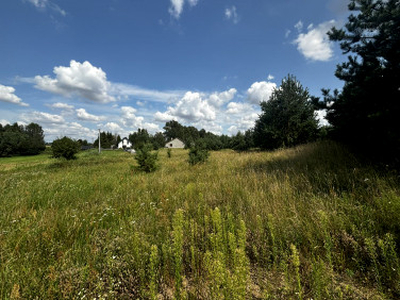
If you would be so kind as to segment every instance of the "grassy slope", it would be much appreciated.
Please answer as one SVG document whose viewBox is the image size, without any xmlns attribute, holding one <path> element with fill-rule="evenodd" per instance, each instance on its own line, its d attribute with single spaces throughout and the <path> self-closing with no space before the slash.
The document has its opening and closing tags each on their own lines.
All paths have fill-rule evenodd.
<svg viewBox="0 0 400 300">
<path fill-rule="evenodd" d="M 329 141 L 270 153 L 237 153 L 230 151 L 213 152 L 207 164 L 191 167 L 187 162 L 187 150 L 173 150 L 170 160 L 164 150 L 159 152 L 161 168 L 152 174 L 139 173 L 132 166 L 136 164 L 131 155 L 125 152 L 81 153 L 77 160 L 69 162 L 52 160 L 44 156 L 22 159 L 0 159 L 0 298 L 80 298 L 84 296 L 91 298 L 153 298 L 162 296 L 166 298 L 275 298 L 393 298 L 400 296 L 399 260 L 396 251 L 400 241 L 400 197 L 399 178 L 394 174 L 383 174 L 362 165 L 342 147 Z"/>
</svg>

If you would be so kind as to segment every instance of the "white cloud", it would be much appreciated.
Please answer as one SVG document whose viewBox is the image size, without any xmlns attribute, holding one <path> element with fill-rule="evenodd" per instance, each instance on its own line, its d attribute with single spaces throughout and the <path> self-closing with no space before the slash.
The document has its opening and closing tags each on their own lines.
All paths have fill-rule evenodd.
<svg viewBox="0 0 400 300">
<path fill-rule="evenodd" d="M 301 30 L 302 32 L 303 26 L 303 22 L 300 20 L 299 22 L 294 25 L 294 26 L 300 34 Z"/>
<path fill-rule="evenodd" d="M 155 90 L 147 89 L 133 85 L 120 83 L 112 83 L 111 89 L 110 91 L 114 94 L 124 97 L 130 97 L 128 96 L 138 97 L 142 99 L 140 100 L 145 100 L 165 103 L 169 102 L 173 99 L 182 96 L 183 92 L 181 91 L 159 91 Z"/>
<path fill-rule="evenodd" d="M 316 111 L 316 118 L 319 122 L 320 127 L 321 126 L 325 126 L 329 125 L 329 122 L 325 119 L 327 118 L 325 118 L 327 114 L 326 110 L 320 110 Z"/>
<path fill-rule="evenodd" d="M 10 122 L 4 119 L 0 119 L 0 124 L 4 126 L 8 124 L 12 124 Z"/>
<path fill-rule="evenodd" d="M 174 116 L 173 116 L 168 112 L 163 113 L 158 111 L 154 114 L 154 117 L 155 121 L 160 122 L 167 122 L 173 120 L 178 121 L 178 118 Z"/>
<path fill-rule="evenodd" d="M 76 109 L 77 117 L 79 120 L 93 122 L 99 122 L 105 119 L 104 118 L 104 117 L 92 115 L 92 114 L 87 113 L 85 109 L 83 108 L 79 108 L 81 109 Z"/>
<path fill-rule="evenodd" d="M 274 79 L 275 77 L 273 75 L 269 74 L 267 78 L 268 81 L 270 81 Z"/>
<path fill-rule="evenodd" d="M 315 61 L 327 61 L 332 58 L 333 54 L 332 44 L 329 39 L 327 33 L 336 23 L 336 21 L 333 20 L 319 24 L 317 27 L 311 26 L 307 26 L 308 33 L 300 33 L 298 37 L 294 40 L 294 44 L 296 44 L 298 49 L 302 55 L 308 59 Z"/>
<path fill-rule="evenodd" d="M 250 103 L 254 104 L 258 104 L 263 101 L 268 101 L 273 91 L 276 87 L 276 84 L 272 82 L 262 81 L 260 82 L 254 82 L 251 86 L 247 91 L 247 99 Z"/>
<path fill-rule="evenodd" d="M 171 15 L 177 19 L 179 19 L 180 16 L 183 10 L 184 0 L 170 0 L 171 2 L 172 7 L 170 7 L 169 12 Z"/>
<path fill-rule="evenodd" d="M 0 84 L 0 101 L 6 102 L 19 105 L 22 106 L 30 106 L 26 103 L 22 102 L 21 98 L 20 98 L 14 94 L 15 92 L 15 88 L 9 86 L 5 86 Z"/>
<path fill-rule="evenodd" d="M 171 7 L 169 8 L 169 12 L 174 18 L 179 19 L 181 14 L 182 14 L 185 2 L 185 0 L 170 0 L 171 4 Z M 198 1 L 199 0 L 186 0 L 187 3 L 192 7 L 197 5 Z"/>
<path fill-rule="evenodd" d="M 147 123 L 144 123 L 142 128 L 146 129 L 150 133 L 155 134 L 153 133 L 159 132 L 161 131 L 159 126 L 157 124 L 151 123 L 145 122 Z"/>
<path fill-rule="evenodd" d="M 62 16 L 66 16 L 66 14 L 65 10 L 61 9 L 58 5 L 48 0 L 25 0 L 32 4 L 37 8 L 41 10 L 49 9 L 58 13 L 62 15 Z"/>
<path fill-rule="evenodd" d="M 216 112 L 214 107 L 208 103 L 206 99 L 203 99 L 201 94 L 197 92 L 190 92 L 190 91 L 185 94 L 183 98 L 178 101 L 174 107 L 168 107 L 168 113 L 170 114 L 191 122 L 196 122 L 202 120 L 215 120 L 216 116 Z"/>
<path fill-rule="evenodd" d="M 60 109 L 70 111 L 74 109 L 74 107 L 75 106 L 71 105 L 65 103 L 57 102 L 58 103 L 54 103 L 50 105 L 49 106 L 49 107 L 57 109 Z"/>
<path fill-rule="evenodd" d="M 93 142 L 97 137 L 99 131 L 85 127 L 80 124 L 76 122 L 72 122 L 68 123 L 66 122 L 55 126 L 49 126 L 45 123 L 43 127 L 44 132 L 46 141 L 51 141 L 57 138 L 63 137 L 64 136 L 68 136 L 74 139 L 85 139 L 89 141 L 89 142 Z"/>
<path fill-rule="evenodd" d="M 121 121 L 124 126 L 132 129 L 143 128 L 143 124 L 144 118 L 140 116 L 136 116 L 136 113 L 138 111 L 134 108 L 129 106 L 122 106 L 121 109 Z"/>
<path fill-rule="evenodd" d="M 100 103 L 106 103 L 115 101 L 115 98 L 109 94 L 111 87 L 111 83 L 107 81 L 105 72 L 101 68 L 93 67 L 87 60 L 83 63 L 76 62 L 75 60 L 71 60 L 69 67 L 62 67 L 64 66 L 55 67 L 53 72 L 57 76 L 54 78 L 47 76 L 36 76 L 35 78 L 36 88 L 53 93 L 62 95 L 67 97 L 71 97 L 76 95 L 85 99 Z"/>
<path fill-rule="evenodd" d="M 209 96 L 208 103 L 213 106 L 218 107 L 232 100 L 236 94 L 237 92 L 238 91 L 234 88 L 232 88 L 228 90 L 220 93 L 214 93 Z"/>
<path fill-rule="evenodd" d="M 232 8 L 226 8 L 225 11 L 225 18 L 228 20 L 232 20 L 233 23 L 236 24 L 239 22 L 239 17 L 237 13 L 237 10 L 235 6 L 230 7 Z"/>
<path fill-rule="evenodd" d="M 244 103 L 234 102 L 230 102 L 227 106 L 226 114 L 245 114 L 252 110 L 252 108 L 250 104 Z"/>
<path fill-rule="evenodd" d="M 114 122 L 109 122 L 102 126 L 104 131 L 108 131 L 110 132 L 119 134 L 124 132 L 123 128 L 118 124 Z"/>
<path fill-rule="evenodd" d="M 21 118 L 28 123 L 32 122 L 40 124 L 49 124 L 56 125 L 63 124 L 65 123 L 65 119 L 61 116 L 59 115 L 55 115 L 43 112 L 34 111 L 34 112 L 29 113 L 25 113 L 21 115 Z"/>
</svg>

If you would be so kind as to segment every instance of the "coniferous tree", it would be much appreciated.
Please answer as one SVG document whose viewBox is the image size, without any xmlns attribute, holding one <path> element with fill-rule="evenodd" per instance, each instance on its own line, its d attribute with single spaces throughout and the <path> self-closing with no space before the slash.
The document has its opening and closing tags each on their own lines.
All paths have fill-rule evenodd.
<svg viewBox="0 0 400 300">
<path fill-rule="evenodd" d="M 311 97 L 307 89 L 303 88 L 299 81 L 292 75 L 287 75 L 289 76 L 283 79 L 280 87 L 274 90 L 269 100 L 261 102 L 262 113 L 256 121 L 254 132 L 254 140 L 255 146 L 264 149 L 273 149 L 281 147 L 289 147 L 314 140 L 316 138 L 318 123 L 315 116 L 314 110 L 314 106 L 311 101 Z"/>
<path fill-rule="evenodd" d="M 400 134 L 398 117 L 400 112 L 400 4 L 398 0 L 352 0 L 349 5 L 349 9 L 353 12 L 344 28 L 340 29 L 333 28 L 328 34 L 331 40 L 340 42 L 340 46 L 344 54 L 350 54 L 348 61 L 337 66 L 336 76 L 345 82 L 342 92 L 335 91 L 332 95 L 325 89 L 325 100 L 328 110 L 327 119 L 332 125 L 336 137 L 376 156 L 396 157 L 400 151 Z"/>
</svg>

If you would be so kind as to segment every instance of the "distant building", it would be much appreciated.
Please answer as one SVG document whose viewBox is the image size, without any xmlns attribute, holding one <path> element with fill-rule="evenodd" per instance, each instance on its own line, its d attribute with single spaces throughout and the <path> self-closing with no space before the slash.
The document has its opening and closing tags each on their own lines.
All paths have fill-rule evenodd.
<svg viewBox="0 0 400 300">
<path fill-rule="evenodd" d="M 177 138 L 174 139 L 170 141 L 171 142 L 166 143 L 165 148 L 184 148 L 185 146 L 185 145 L 182 141 Z"/>
<path fill-rule="evenodd" d="M 118 144 L 118 149 L 128 149 L 132 148 L 132 143 L 127 139 L 129 138 L 124 137 Z"/>
</svg>

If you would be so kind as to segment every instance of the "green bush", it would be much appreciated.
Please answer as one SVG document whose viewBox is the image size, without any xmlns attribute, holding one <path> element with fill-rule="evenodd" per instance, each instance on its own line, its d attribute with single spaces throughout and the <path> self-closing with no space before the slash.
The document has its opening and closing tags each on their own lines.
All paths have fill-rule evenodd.
<svg viewBox="0 0 400 300">
<path fill-rule="evenodd" d="M 152 153 L 153 148 L 151 144 L 144 144 L 141 148 L 137 149 L 136 156 L 135 154 L 135 159 L 138 163 L 139 165 L 137 168 L 142 171 L 144 171 L 148 173 L 155 171 L 158 167 L 157 163 L 158 159 L 158 152 L 156 152 Z"/>
<path fill-rule="evenodd" d="M 192 166 L 193 165 L 206 162 L 209 156 L 209 151 L 201 144 L 196 144 L 196 146 L 195 147 L 190 149 L 189 156 L 189 162 Z"/>
<path fill-rule="evenodd" d="M 53 157 L 58 158 L 63 157 L 68 160 L 74 159 L 76 158 L 75 154 L 79 152 L 79 143 L 67 137 L 62 137 L 64 138 L 54 140 L 52 144 L 52 151 Z"/>
</svg>

